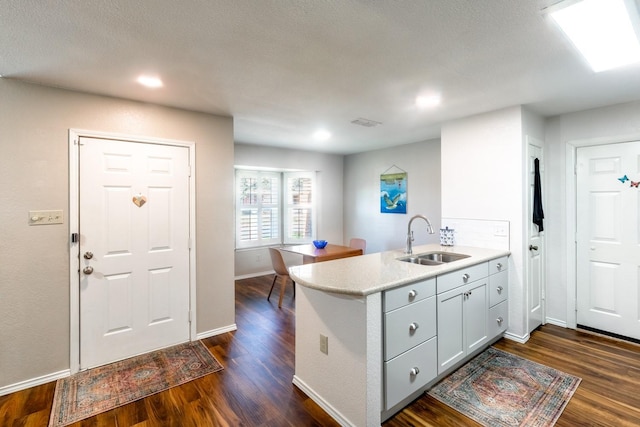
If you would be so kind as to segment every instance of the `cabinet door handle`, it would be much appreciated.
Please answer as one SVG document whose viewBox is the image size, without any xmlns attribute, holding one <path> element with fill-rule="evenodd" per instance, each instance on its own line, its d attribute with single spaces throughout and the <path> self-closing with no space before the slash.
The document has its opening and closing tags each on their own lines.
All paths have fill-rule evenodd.
<svg viewBox="0 0 640 427">
<path fill-rule="evenodd" d="M 419 324 L 415 322 L 412 322 L 409 326 L 409 330 L 412 332 L 414 332 L 419 328 Z"/>
<path fill-rule="evenodd" d="M 418 375 L 420 371 L 418 367 L 415 367 L 410 370 L 410 375 L 412 376 L 416 376 Z"/>
<path fill-rule="evenodd" d="M 496 268 L 497 266 L 497 270 L 501 270 L 503 266 L 502 265 L 501 263 L 497 263 Z"/>
<path fill-rule="evenodd" d="M 408 294 L 409 299 L 412 299 L 416 297 L 417 295 L 417 291 L 413 290 L 410 290 Z"/>
<path fill-rule="evenodd" d="M 501 326 L 503 322 L 503 318 L 502 317 L 498 317 L 496 320 L 498 324 L 499 325 Z"/>
<path fill-rule="evenodd" d="M 462 278 L 464 282 L 467 282 L 470 277 L 470 275 L 466 273 L 464 274 L 463 274 Z"/>
<path fill-rule="evenodd" d="M 497 290 L 498 294 L 501 294 L 502 290 L 503 292 L 503 288 L 502 286 L 498 286 L 496 290 Z"/>
</svg>

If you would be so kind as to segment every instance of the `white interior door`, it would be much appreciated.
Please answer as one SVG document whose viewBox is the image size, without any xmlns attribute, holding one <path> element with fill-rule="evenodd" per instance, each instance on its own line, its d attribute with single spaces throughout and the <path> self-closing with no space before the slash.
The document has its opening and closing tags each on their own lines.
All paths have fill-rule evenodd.
<svg viewBox="0 0 640 427">
<path fill-rule="evenodd" d="M 190 338 L 189 317 L 189 149 L 185 147 L 82 137 L 80 141 L 79 167 L 80 293 L 80 368 L 85 369 L 186 341 Z"/>
<path fill-rule="evenodd" d="M 535 143 L 531 139 L 528 146 L 528 182 L 529 190 L 528 213 L 528 296 L 528 331 L 532 331 L 544 322 L 544 264 L 543 260 L 544 246 L 544 231 L 540 231 L 538 226 L 532 222 L 534 194 L 534 183 L 535 159 L 539 159 L 539 167 L 541 178 L 541 182 L 544 183 L 544 162 L 542 144 L 541 142 Z M 542 188 L 542 194 L 544 195 L 544 188 Z"/>
<path fill-rule="evenodd" d="M 640 188 L 636 187 L 640 178 L 640 141 L 578 148 L 576 169 L 577 179 L 577 243 L 576 248 L 577 270 L 577 324 L 640 340 L 639 291 L 640 244 L 638 221 L 638 212 L 640 200 Z"/>
</svg>

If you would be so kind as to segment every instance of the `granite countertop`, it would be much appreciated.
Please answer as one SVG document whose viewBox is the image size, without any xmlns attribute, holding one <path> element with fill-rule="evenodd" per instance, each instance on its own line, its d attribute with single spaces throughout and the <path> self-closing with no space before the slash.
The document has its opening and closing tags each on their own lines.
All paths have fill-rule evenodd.
<svg viewBox="0 0 640 427">
<path fill-rule="evenodd" d="M 510 254 L 507 250 L 486 249 L 474 247 L 460 246 L 445 247 L 438 244 L 414 246 L 413 255 L 429 252 L 449 252 L 465 254 L 470 256 L 461 260 L 434 266 L 414 264 L 397 260 L 406 255 L 403 250 L 390 251 L 328 261 L 291 267 L 289 271 L 292 278 L 296 283 L 313 289 L 340 294 L 359 296 L 364 296 L 435 276 Z"/>
</svg>

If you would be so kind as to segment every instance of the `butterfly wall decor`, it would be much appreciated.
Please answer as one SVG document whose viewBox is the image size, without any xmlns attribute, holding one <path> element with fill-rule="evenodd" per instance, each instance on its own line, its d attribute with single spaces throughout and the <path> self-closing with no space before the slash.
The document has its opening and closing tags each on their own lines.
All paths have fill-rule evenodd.
<svg viewBox="0 0 640 427">
<path fill-rule="evenodd" d="M 616 179 L 618 180 L 623 184 L 628 181 L 630 182 L 630 187 L 640 188 L 640 181 L 637 182 L 629 179 L 627 175 L 626 174 L 622 177 Z"/>
</svg>

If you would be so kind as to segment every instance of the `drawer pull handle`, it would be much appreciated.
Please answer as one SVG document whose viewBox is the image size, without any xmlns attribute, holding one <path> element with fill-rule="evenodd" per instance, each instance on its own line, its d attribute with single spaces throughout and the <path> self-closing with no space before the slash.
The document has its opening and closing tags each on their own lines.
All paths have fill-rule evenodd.
<svg viewBox="0 0 640 427">
<path fill-rule="evenodd" d="M 418 367 L 415 367 L 411 369 L 410 374 L 412 376 L 416 376 L 418 375 L 420 371 Z"/>
<path fill-rule="evenodd" d="M 417 291 L 413 290 L 412 290 L 408 292 L 409 299 L 412 299 L 416 297 L 417 295 Z"/>
<path fill-rule="evenodd" d="M 497 270 L 501 270 L 503 266 L 501 263 L 497 263 L 496 268 L 497 266 Z"/>
<path fill-rule="evenodd" d="M 412 332 L 414 332 L 419 328 L 419 324 L 415 322 L 412 322 L 409 326 L 409 330 Z"/>
<path fill-rule="evenodd" d="M 496 290 L 497 290 L 498 294 L 501 294 L 502 290 L 503 292 L 503 288 L 502 286 L 498 286 Z"/>
<path fill-rule="evenodd" d="M 503 322 L 503 318 L 501 317 L 499 317 L 496 319 L 498 324 L 499 325 L 501 326 Z"/>
<path fill-rule="evenodd" d="M 470 275 L 466 273 L 462 276 L 464 282 L 467 282 L 470 277 Z"/>
</svg>

